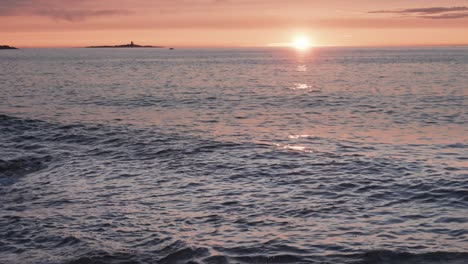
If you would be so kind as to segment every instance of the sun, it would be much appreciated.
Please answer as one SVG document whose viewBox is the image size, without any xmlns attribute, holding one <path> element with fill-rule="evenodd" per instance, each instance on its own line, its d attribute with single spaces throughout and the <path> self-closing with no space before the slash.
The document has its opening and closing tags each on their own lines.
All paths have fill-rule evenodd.
<svg viewBox="0 0 468 264">
<path fill-rule="evenodd" d="M 310 49 L 312 46 L 312 44 L 310 40 L 307 36 L 303 35 L 300 35 L 296 37 L 291 44 L 291 46 L 298 50 L 303 51 Z"/>
</svg>

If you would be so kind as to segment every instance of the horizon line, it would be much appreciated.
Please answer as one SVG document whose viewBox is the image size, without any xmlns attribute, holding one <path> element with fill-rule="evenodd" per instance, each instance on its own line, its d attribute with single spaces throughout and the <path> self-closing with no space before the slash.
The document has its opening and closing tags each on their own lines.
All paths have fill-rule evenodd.
<svg viewBox="0 0 468 264">
<path fill-rule="evenodd" d="M 398 45 L 394 44 L 384 45 L 315 45 L 310 47 L 310 49 L 319 48 L 383 48 L 414 47 L 468 47 L 468 43 L 455 43 L 453 44 L 408 44 Z M 285 45 L 277 45 L 279 46 L 269 44 L 263 45 L 186 45 L 162 45 L 144 44 L 157 47 L 168 48 L 291 48 L 291 46 Z M 63 46 L 18 46 L 10 44 L 1 44 L 3 45 L 7 45 L 22 49 L 59 48 L 85 48 L 90 46 L 73 46 L 69 45 Z"/>
</svg>

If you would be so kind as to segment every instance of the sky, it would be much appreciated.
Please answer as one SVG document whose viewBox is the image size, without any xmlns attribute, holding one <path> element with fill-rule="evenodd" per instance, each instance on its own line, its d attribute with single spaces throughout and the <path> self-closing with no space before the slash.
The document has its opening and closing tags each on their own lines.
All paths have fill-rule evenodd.
<svg viewBox="0 0 468 264">
<path fill-rule="evenodd" d="M 257 0 L 100 0 L 0 0 L 0 45 L 4 44 L 20 47 L 78 47 L 92 45 L 109 45 L 124 44 L 133 41 L 138 44 L 183 47 L 222 47 L 267 46 L 290 42 L 298 35 L 307 35 L 315 46 L 395 46 L 428 45 L 468 45 L 468 0 Z"/>
</svg>

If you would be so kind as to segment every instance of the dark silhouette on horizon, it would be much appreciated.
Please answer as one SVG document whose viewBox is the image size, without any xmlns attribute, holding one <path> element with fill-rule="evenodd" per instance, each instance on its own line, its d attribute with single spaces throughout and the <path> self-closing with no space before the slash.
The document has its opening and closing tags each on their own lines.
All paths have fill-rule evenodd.
<svg viewBox="0 0 468 264">
<path fill-rule="evenodd" d="M 18 48 L 6 45 L 0 45 L 0 49 L 18 49 Z"/>
<path fill-rule="evenodd" d="M 163 46 L 156 46 L 144 45 L 140 45 L 134 44 L 134 43 L 132 40 L 130 44 L 119 45 L 109 46 L 111 45 L 97 46 L 89 46 L 85 48 L 163 48 Z"/>
</svg>

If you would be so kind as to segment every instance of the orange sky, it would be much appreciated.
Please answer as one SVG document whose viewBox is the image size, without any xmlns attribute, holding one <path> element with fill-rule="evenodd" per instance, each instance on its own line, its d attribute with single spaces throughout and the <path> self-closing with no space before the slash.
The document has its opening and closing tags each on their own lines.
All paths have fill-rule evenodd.
<svg viewBox="0 0 468 264">
<path fill-rule="evenodd" d="M 0 44 L 14 45 L 20 47 L 75 47 L 91 45 L 122 44 L 132 40 L 138 44 L 174 46 L 265 46 L 275 43 L 287 43 L 299 33 L 308 35 L 316 45 L 331 46 L 383 46 L 406 45 L 447 45 L 468 44 L 468 0 L 352 0 L 175 0 L 100 0 L 0 0 Z"/>
</svg>

